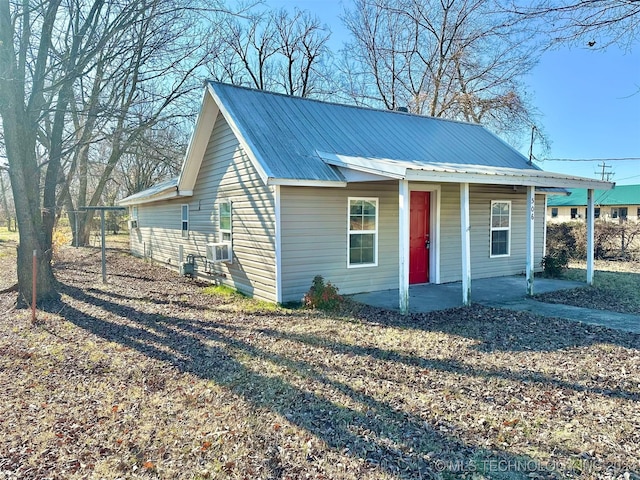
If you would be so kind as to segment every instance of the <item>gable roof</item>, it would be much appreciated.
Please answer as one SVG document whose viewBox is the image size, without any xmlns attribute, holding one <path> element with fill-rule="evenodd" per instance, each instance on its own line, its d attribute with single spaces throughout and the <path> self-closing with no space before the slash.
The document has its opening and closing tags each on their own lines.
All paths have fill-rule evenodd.
<svg viewBox="0 0 640 480">
<path fill-rule="evenodd" d="M 612 206 L 619 205 L 640 205 L 640 184 L 638 185 L 618 185 L 614 188 L 610 190 L 596 190 L 594 196 L 594 201 L 596 205 Z M 547 205 L 555 207 L 560 206 L 583 206 L 587 205 L 587 193 L 586 189 L 570 189 L 570 196 L 549 197 Z"/>
<path fill-rule="evenodd" d="M 174 197 L 191 196 L 211 133 L 220 115 L 226 120 L 265 184 L 324 186 L 343 187 L 356 178 L 353 173 L 358 171 L 362 178 L 395 178 L 457 182 L 497 183 L 546 187 L 570 187 L 611 188 L 611 183 L 547 172 L 529 163 L 527 158 L 481 125 L 393 111 L 365 108 L 296 97 L 215 82 L 208 82 L 195 128 L 183 164 L 175 192 L 166 193 Z M 143 191 L 133 200 L 137 203 L 165 199 L 156 193 L 147 199 Z M 131 204 L 133 196 L 119 201 L 121 205 Z"/>
<path fill-rule="evenodd" d="M 326 102 L 210 82 L 209 89 L 228 114 L 227 120 L 238 125 L 244 137 L 260 155 L 263 167 L 270 178 L 285 179 L 331 181 L 345 181 L 338 171 L 319 159 L 317 151 L 355 157 L 380 158 L 419 163 L 441 163 L 488 166 L 521 169 L 533 169 L 525 157 L 481 125 L 386 110 L 373 109 Z"/>
</svg>

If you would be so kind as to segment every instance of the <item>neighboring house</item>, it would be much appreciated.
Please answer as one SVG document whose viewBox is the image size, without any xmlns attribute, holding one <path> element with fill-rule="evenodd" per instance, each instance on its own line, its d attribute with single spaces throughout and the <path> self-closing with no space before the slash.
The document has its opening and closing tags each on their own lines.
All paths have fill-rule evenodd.
<svg viewBox="0 0 640 480">
<path fill-rule="evenodd" d="M 530 165 L 525 157 L 480 125 L 402 113 L 335 104 L 210 82 L 205 89 L 201 110 L 179 177 L 121 200 L 118 204 L 131 207 L 131 251 L 177 268 L 182 266 L 200 277 L 230 285 L 247 294 L 274 302 L 300 301 L 318 273 L 334 284 L 345 294 L 399 288 L 401 309 L 407 311 L 409 284 L 463 281 L 463 303 L 469 303 L 470 279 L 527 273 L 530 283 L 544 253 L 546 187 L 611 188 L 610 183 L 546 172 Z"/>
<path fill-rule="evenodd" d="M 594 195 L 595 210 L 594 215 L 596 219 L 616 222 L 633 221 L 640 221 L 640 185 L 618 185 L 612 190 L 595 190 Z M 587 197 L 587 189 L 570 189 L 569 195 L 554 195 L 549 197 L 547 205 L 547 221 L 557 223 L 580 220 L 584 221 L 586 217 Z"/>
</svg>

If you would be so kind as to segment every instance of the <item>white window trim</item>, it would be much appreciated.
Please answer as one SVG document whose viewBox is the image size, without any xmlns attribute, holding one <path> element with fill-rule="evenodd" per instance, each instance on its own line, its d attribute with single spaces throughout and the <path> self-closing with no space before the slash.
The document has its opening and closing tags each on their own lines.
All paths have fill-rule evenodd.
<svg viewBox="0 0 640 480">
<path fill-rule="evenodd" d="M 489 250 L 489 258 L 499 258 L 510 257 L 511 249 L 511 237 L 512 215 L 512 202 L 509 200 L 492 200 L 491 202 L 489 219 L 490 221 Z M 509 227 L 493 227 L 492 216 L 493 218 L 493 206 L 500 203 L 504 203 L 508 204 L 509 208 Z M 492 233 L 495 231 L 508 231 L 508 237 L 507 253 L 499 255 L 492 255 Z"/>
<path fill-rule="evenodd" d="M 190 222 L 189 215 L 190 217 L 189 210 L 189 205 L 187 204 L 182 204 L 181 207 L 181 233 L 183 238 L 188 238 L 189 236 L 190 227 L 189 222 Z M 185 221 L 187 226 L 186 230 L 183 228 Z M 185 215 L 183 215 L 185 211 L 185 206 L 186 208 L 186 221 L 184 216 Z"/>
<path fill-rule="evenodd" d="M 347 240 L 346 244 L 347 262 L 347 269 L 377 267 L 378 265 L 378 244 L 379 216 L 379 197 L 348 197 L 347 206 Z M 366 201 L 375 203 L 376 212 L 375 219 L 375 230 L 356 230 L 352 231 L 350 228 L 350 207 L 352 201 Z M 358 264 L 350 264 L 350 239 L 352 234 L 374 234 L 374 263 Z"/>
<path fill-rule="evenodd" d="M 231 244 L 233 243 L 233 205 L 231 199 L 222 199 L 218 201 L 218 220 L 219 242 L 227 242 Z M 221 204 L 229 204 L 230 222 L 230 229 L 223 229 L 221 226 L 221 221 L 222 217 L 221 212 Z M 224 236 L 225 232 L 229 234 L 229 240 L 224 240 Z"/>
</svg>

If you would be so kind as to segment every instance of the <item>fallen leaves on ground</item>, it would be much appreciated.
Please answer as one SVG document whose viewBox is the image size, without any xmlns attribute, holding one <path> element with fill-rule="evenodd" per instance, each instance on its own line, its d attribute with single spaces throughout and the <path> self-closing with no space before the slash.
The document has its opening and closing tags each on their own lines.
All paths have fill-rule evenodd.
<svg viewBox="0 0 640 480">
<path fill-rule="evenodd" d="M 108 255 L 109 283 L 100 283 L 99 250 L 63 248 L 56 263 L 56 276 L 62 283 L 62 297 L 37 313 L 41 323 L 32 327 L 28 312 L 13 309 L 0 320 L 0 413 L 0 478 L 146 478 L 357 479 L 466 477 L 485 478 L 635 478 L 640 472 L 640 336 L 593 326 L 478 306 L 404 317 L 396 313 L 361 306 L 340 317 L 302 310 L 254 308 L 246 311 L 228 308 L 237 298 L 203 295 L 201 285 L 156 265 L 111 250 Z M 0 306 L 8 307 L 16 294 L 0 295 Z"/>
</svg>

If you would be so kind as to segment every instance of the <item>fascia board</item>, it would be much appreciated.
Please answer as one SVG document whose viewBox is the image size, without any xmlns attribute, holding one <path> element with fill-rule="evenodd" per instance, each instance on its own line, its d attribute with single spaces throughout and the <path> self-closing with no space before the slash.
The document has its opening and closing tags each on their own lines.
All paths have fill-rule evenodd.
<svg viewBox="0 0 640 480">
<path fill-rule="evenodd" d="M 488 184 L 511 185 L 545 187 L 572 188 L 583 188 L 604 190 L 613 188 L 613 183 L 600 181 L 577 177 L 554 175 L 519 175 L 498 173 L 494 174 L 488 174 L 457 172 L 446 172 L 422 170 L 409 170 L 407 173 L 407 179 L 413 181 L 438 181 L 452 183 L 465 183 Z"/>
<path fill-rule="evenodd" d="M 206 149 L 218 115 L 219 109 L 215 102 L 206 90 L 205 90 L 196 124 L 189 143 L 178 181 L 178 189 L 193 190 L 202 162 Z"/>
</svg>

